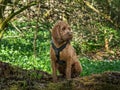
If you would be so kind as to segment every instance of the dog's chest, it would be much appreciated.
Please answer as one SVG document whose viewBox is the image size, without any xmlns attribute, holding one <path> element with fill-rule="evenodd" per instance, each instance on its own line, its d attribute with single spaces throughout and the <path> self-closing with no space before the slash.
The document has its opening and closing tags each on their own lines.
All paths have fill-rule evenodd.
<svg viewBox="0 0 120 90">
<path fill-rule="evenodd" d="M 67 48 L 64 49 L 64 50 L 60 52 L 60 60 L 66 61 L 69 55 L 69 52 L 67 52 Z"/>
</svg>

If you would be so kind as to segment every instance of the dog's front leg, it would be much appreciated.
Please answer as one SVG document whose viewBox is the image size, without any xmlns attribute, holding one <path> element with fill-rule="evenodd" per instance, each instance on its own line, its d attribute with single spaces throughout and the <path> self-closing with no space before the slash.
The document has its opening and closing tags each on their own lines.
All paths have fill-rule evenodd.
<svg viewBox="0 0 120 90">
<path fill-rule="evenodd" d="M 67 60 L 66 65 L 66 79 L 70 79 L 71 77 L 71 60 Z"/>
<path fill-rule="evenodd" d="M 56 82 L 57 80 L 57 67 L 55 61 L 52 60 L 52 64 L 51 62 L 52 66 L 52 73 L 53 81 Z"/>
</svg>

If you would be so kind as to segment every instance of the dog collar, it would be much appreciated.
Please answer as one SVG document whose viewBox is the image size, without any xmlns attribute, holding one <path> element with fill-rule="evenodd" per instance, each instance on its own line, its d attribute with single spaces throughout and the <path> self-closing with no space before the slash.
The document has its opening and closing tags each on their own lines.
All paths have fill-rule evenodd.
<svg viewBox="0 0 120 90">
<path fill-rule="evenodd" d="M 65 64 L 65 61 L 61 60 L 60 59 L 60 52 L 65 48 L 68 43 L 69 42 L 67 42 L 60 47 L 58 49 L 54 44 L 52 40 L 51 43 L 53 49 L 54 49 L 57 60 L 56 62 L 61 65 Z"/>
</svg>

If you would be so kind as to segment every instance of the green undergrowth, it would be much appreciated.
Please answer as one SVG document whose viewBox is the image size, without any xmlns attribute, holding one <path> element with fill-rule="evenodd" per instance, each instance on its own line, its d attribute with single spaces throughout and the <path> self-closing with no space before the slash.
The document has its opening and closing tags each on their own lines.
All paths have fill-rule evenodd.
<svg viewBox="0 0 120 90">
<path fill-rule="evenodd" d="M 51 43 L 50 33 L 48 30 L 48 26 L 46 27 L 40 27 L 39 31 L 38 29 L 36 44 L 36 52 L 37 56 L 35 59 L 34 54 L 33 48 L 34 36 L 34 28 L 27 28 L 27 30 L 21 31 L 21 33 L 18 32 L 15 28 L 10 25 L 6 33 L 5 33 L 3 38 L 0 42 L 0 61 L 10 63 L 13 65 L 18 66 L 24 69 L 34 69 L 46 71 L 46 72 L 51 73 L 50 56 L 49 54 L 50 50 L 50 41 Z M 81 76 L 84 76 L 96 73 L 101 73 L 105 71 L 120 71 L 120 61 L 118 60 L 111 61 L 109 60 L 103 60 L 99 61 L 95 60 L 90 60 L 87 58 L 81 58 L 79 59 L 81 63 L 83 68 L 83 73 L 82 71 Z M 27 24 L 29 25 L 29 23 L 23 24 L 24 23 L 15 23 L 18 28 L 23 28 L 27 27 Z M 22 32 L 23 36 L 20 36 Z M 42 26 L 42 24 L 39 25 Z"/>
<path fill-rule="evenodd" d="M 120 71 L 120 65 L 119 67 L 120 63 L 120 60 L 112 60 L 114 61 L 106 60 L 100 60 L 102 61 L 98 60 L 99 61 L 95 60 L 91 60 L 86 58 L 81 58 L 80 61 L 82 65 L 83 69 L 83 73 L 82 71 L 81 76 L 84 76 L 92 74 L 96 74 L 101 73 L 107 71 Z"/>
</svg>

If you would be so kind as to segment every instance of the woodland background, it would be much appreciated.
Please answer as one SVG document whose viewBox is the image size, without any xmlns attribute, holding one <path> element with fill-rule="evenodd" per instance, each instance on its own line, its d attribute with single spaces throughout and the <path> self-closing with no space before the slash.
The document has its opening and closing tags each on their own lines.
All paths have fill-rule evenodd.
<svg viewBox="0 0 120 90">
<path fill-rule="evenodd" d="M 18 66 L 26 70 L 40 70 L 45 71 L 51 74 L 50 58 L 49 53 L 51 39 L 51 35 L 50 31 L 55 22 L 59 20 L 66 20 L 70 25 L 74 33 L 74 37 L 71 43 L 74 47 L 75 48 L 78 55 L 80 61 L 83 67 L 83 71 L 81 75 L 82 76 L 86 76 L 88 75 L 101 73 L 105 71 L 120 71 L 120 15 L 120 0 L 0 0 L 0 61 L 3 62 L 9 63 L 14 66 Z M 5 66 L 0 64 L 0 68 Z"/>
</svg>

